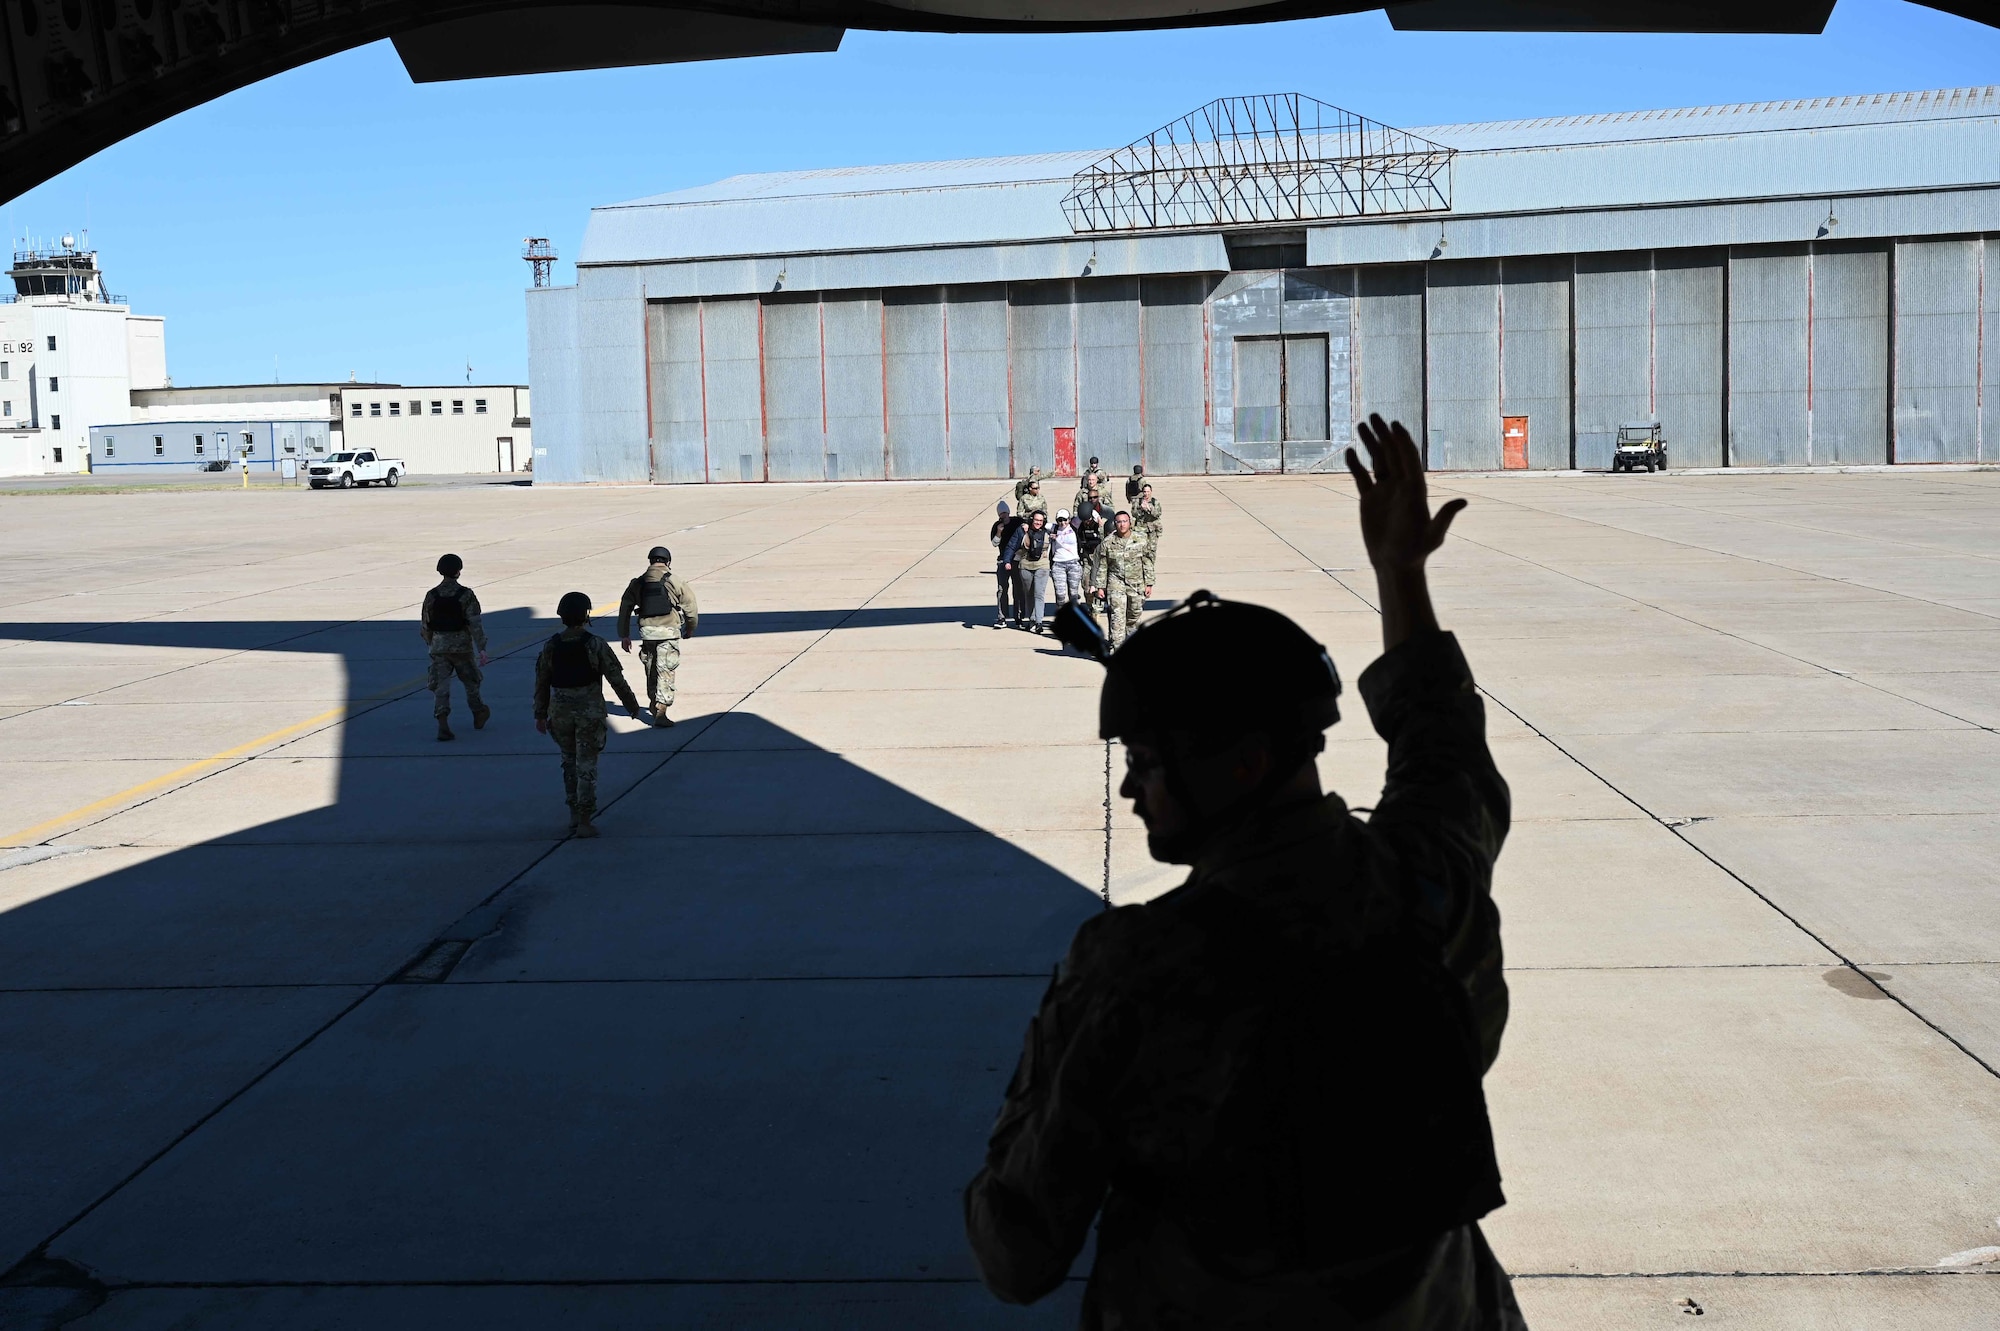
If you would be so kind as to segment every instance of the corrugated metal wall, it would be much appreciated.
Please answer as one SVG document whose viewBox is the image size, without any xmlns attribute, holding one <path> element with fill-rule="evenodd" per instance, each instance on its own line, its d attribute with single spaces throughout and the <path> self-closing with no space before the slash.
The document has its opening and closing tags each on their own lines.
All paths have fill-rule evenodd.
<svg viewBox="0 0 2000 1331">
<path fill-rule="evenodd" d="M 1000 477 L 1053 466 L 1053 430 L 1076 427 L 1079 461 L 1094 455 L 1115 472 L 1141 461 L 1163 475 L 1334 466 L 1357 413 L 1377 411 L 1416 427 L 1437 469 L 1500 468 L 1502 416 L 1527 415 L 1531 468 L 1606 467 L 1618 425 L 1657 417 L 1674 467 L 1887 462 L 1907 462 L 1980 460 L 2000 423 L 2000 397 L 1982 386 L 2000 367 L 2000 293 L 1985 290 L 1985 241 L 1972 238 L 1682 250 L 1213 275 L 1091 279 L 651 302 L 644 323 L 653 478 L 660 481 Z M 615 301 L 542 298 L 531 308 L 538 366 L 554 392 L 541 436 L 566 455 L 538 467 L 550 479 L 616 479 L 631 450 L 610 439 L 618 412 L 581 410 L 577 441 L 563 442 L 563 384 L 583 408 L 592 400 L 583 315 L 609 326 Z"/>
<path fill-rule="evenodd" d="M 1125 277 L 1077 284 L 1077 332 L 1078 412 L 1076 445 L 1080 463 L 1095 455 L 1110 473 L 1128 472 L 1133 464 L 1142 461 L 1141 328 L 1139 278 Z"/>
<path fill-rule="evenodd" d="M 1427 276 L 1427 369 L 1428 463 L 1436 469 L 1498 469 L 1502 466 L 1499 379 L 1499 264 L 1495 260 L 1431 263 Z"/>
<path fill-rule="evenodd" d="M 1584 468 L 1609 467 L 1617 429 L 1624 423 L 1648 420 L 1653 417 L 1653 261 L 1650 252 L 1578 256 L 1574 273 L 1575 344 L 1575 465 Z"/>
<path fill-rule="evenodd" d="M 1005 287 L 1002 283 L 948 288 L 946 297 L 947 373 L 949 417 L 950 469 L 952 477 L 1008 477 L 1010 456 L 1008 401 L 1008 308 Z"/>
<path fill-rule="evenodd" d="M 1205 470 L 1207 456 L 1208 382 L 1205 301 L 1214 281 L 1206 276 L 1143 278 L 1141 291 L 1144 387 L 1142 432 L 1148 469 L 1163 474 L 1199 474 Z"/>
<path fill-rule="evenodd" d="M 1804 465 L 1810 461 L 1809 336 L 1811 305 L 1811 262 L 1806 246 L 1738 250 L 1729 257 L 1729 460 L 1736 465 Z"/>
<path fill-rule="evenodd" d="M 1528 417 L 1528 465 L 1535 469 L 1561 469 L 1571 466 L 1571 375 L 1570 284 L 1573 262 L 1568 255 L 1501 260 L 1501 415 Z"/>
<path fill-rule="evenodd" d="M 825 421 L 822 394 L 820 309 L 816 297 L 775 297 L 764 302 L 764 402 L 766 479 L 777 481 L 821 480 L 825 478 Z"/>
<path fill-rule="evenodd" d="M 1718 250 L 1655 251 L 1653 280 L 1654 320 L 1654 399 L 1672 467 L 1713 467 L 1724 465 L 1726 357 L 1725 348 L 1727 256 Z"/>
<path fill-rule="evenodd" d="M 1878 244 L 1816 246 L 1812 255 L 1813 305 L 1811 436 L 1813 462 L 1823 464 L 1880 464 L 1888 461 L 1889 409 L 1889 271 L 1887 250 Z"/>
<path fill-rule="evenodd" d="M 1899 462 L 1966 462 L 1978 460 L 1980 437 L 1980 290 L 1981 240 L 1951 239 L 1897 244 L 1894 255 L 1895 325 L 1895 459 Z"/>
<path fill-rule="evenodd" d="M 1358 273 L 1354 331 L 1356 380 L 1354 403 L 1359 414 L 1378 413 L 1388 420 L 1402 422 L 1419 441 L 1425 437 L 1425 269 L 1419 265 L 1360 269 Z"/>
</svg>

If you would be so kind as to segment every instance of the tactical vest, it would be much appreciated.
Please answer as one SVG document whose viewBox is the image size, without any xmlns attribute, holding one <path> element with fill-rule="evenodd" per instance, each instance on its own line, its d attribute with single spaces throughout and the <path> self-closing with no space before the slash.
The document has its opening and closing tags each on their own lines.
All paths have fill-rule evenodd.
<svg viewBox="0 0 2000 1331">
<path fill-rule="evenodd" d="M 644 578 L 640 579 L 640 591 L 638 611 L 641 618 L 660 618 L 676 614 L 681 609 L 665 577 L 656 582 Z"/>
<path fill-rule="evenodd" d="M 583 688 L 602 680 L 603 676 L 592 660 L 587 636 L 568 638 L 559 633 L 550 640 L 551 661 L 548 684 L 556 688 Z"/>
<path fill-rule="evenodd" d="M 433 599 L 429 617 L 429 628 L 434 632 L 462 632 L 469 628 L 469 620 L 459 592 L 446 593 L 440 590 Z"/>
<path fill-rule="evenodd" d="M 1019 554 L 1022 559 L 1033 561 L 1043 559 L 1048 551 L 1049 533 L 1046 528 L 1036 529 L 1030 527 L 1024 536 Z"/>
</svg>

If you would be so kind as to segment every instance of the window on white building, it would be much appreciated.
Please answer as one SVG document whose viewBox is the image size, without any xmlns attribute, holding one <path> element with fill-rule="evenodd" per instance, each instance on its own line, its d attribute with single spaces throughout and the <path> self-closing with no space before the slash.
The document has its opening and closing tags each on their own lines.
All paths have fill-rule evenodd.
<svg viewBox="0 0 2000 1331">
<path fill-rule="evenodd" d="M 0 361 L 0 380 L 6 380 L 10 378 L 10 363 L 6 361 Z"/>
<path fill-rule="evenodd" d="M 53 335 L 47 336 L 47 346 L 49 351 L 53 352 L 57 350 L 57 338 Z"/>
<path fill-rule="evenodd" d="M 163 436 L 153 436 L 154 456 L 162 456 L 164 452 L 164 441 Z"/>
<path fill-rule="evenodd" d="M 443 414 L 443 405 L 441 401 L 433 400 L 430 404 L 430 415 L 435 416 Z M 5 375 L 0 375 L 1 378 Z"/>
<path fill-rule="evenodd" d="M 59 414 L 52 414 L 51 419 L 51 428 L 57 430 L 61 430 L 61 418 Z"/>
<path fill-rule="evenodd" d="M 193 437 L 194 454 L 199 455 L 203 455 L 204 451 L 204 443 L 202 435 L 196 433 Z"/>
<path fill-rule="evenodd" d="M 487 400 L 483 399 L 475 399 L 475 414 L 486 414 L 487 410 Z"/>
<path fill-rule="evenodd" d="M 11 400 L 0 401 L 0 416 L 8 418 L 12 418 L 14 414 L 12 408 Z"/>
<path fill-rule="evenodd" d="M 421 416 L 423 405 L 421 401 L 412 401 L 409 405 L 409 414 L 412 416 Z"/>
<path fill-rule="evenodd" d="M 351 415 L 354 417 L 361 417 L 363 413 L 363 405 L 358 401 L 351 404 Z"/>
<path fill-rule="evenodd" d="M 401 402 L 393 401 L 389 403 L 389 415 L 393 417 L 400 415 Z"/>
<path fill-rule="evenodd" d="M 463 400 L 452 400 L 451 406 L 452 410 L 452 414 L 463 414 Z"/>
<path fill-rule="evenodd" d="M 62 463 L 63 459 L 63 449 L 59 446 L 54 446 L 52 450 L 53 461 L 58 464 Z"/>
<path fill-rule="evenodd" d="M 105 456 L 108 458 L 115 456 L 115 438 L 107 435 L 104 440 L 105 450 Z"/>
<path fill-rule="evenodd" d="M 51 392 L 59 391 L 59 377 L 51 376 L 49 380 L 49 388 Z"/>
<path fill-rule="evenodd" d="M 378 418 L 381 414 L 381 403 L 372 401 L 369 405 L 369 416 Z"/>
<path fill-rule="evenodd" d="M 245 455 L 251 454 L 254 449 L 254 437 L 253 432 L 241 432 L 242 450 Z"/>
</svg>

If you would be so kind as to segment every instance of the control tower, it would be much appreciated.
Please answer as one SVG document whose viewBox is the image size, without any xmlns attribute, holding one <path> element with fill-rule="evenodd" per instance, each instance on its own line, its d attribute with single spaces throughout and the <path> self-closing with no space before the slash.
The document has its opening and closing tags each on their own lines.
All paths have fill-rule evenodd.
<svg viewBox="0 0 2000 1331">
<path fill-rule="evenodd" d="M 96 251 L 79 249 L 76 236 L 65 234 L 54 249 L 35 245 L 13 251 L 13 262 L 8 275 L 13 280 L 16 300 L 50 300 L 72 303 L 125 304 L 124 300 L 105 291 Z"/>
</svg>

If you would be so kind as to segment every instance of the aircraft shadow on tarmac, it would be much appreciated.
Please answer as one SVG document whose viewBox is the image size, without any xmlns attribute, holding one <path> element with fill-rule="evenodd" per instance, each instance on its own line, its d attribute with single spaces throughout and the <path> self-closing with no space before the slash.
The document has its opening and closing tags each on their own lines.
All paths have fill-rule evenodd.
<svg viewBox="0 0 2000 1331">
<path fill-rule="evenodd" d="M 353 708 L 343 728 L 305 738 L 68 839 L 89 847 L 5 870 L 46 877 L 47 891 L 0 915 L 0 1163 L 0 1317 L 104 1303 L 86 1324 L 239 1326 L 1073 1326 L 1077 1284 L 1033 1310 L 1003 1309 L 979 1288 L 962 1233 L 958 1193 L 977 1165 L 1028 1016 L 1075 927 L 1100 905 L 1079 883 L 991 833 L 757 717 L 735 713 L 614 736 L 601 770 L 601 840 L 563 842 L 558 759 L 529 717 L 534 646 L 553 626 L 507 609 L 489 613 L 491 726 L 438 745 L 421 688 L 373 700 L 423 667 L 412 625 L 224 622 L 0 626 L 0 638 L 341 654 Z M 703 633 L 765 633 L 812 627 L 811 616 L 705 615 Z M 951 622 L 962 608 L 933 608 L 850 615 L 835 623 Z M 249 827 L 233 812 L 251 790 L 300 812 Z"/>
</svg>

